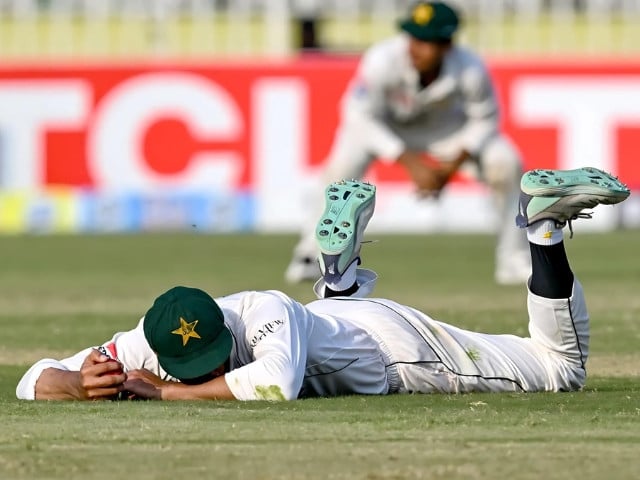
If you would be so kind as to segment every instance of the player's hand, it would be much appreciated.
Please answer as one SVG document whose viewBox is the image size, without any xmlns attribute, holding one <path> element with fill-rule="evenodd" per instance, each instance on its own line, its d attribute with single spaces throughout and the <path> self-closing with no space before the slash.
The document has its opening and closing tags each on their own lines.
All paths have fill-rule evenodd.
<svg viewBox="0 0 640 480">
<path fill-rule="evenodd" d="M 80 385 L 82 393 L 86 399 L 95 400 L 112 398 L 124 389 L 123 385 L 127 377 L 123 371 L 122 366 L 118 361 L 114 360 L 98 351 L 94 349 L 85 359 L 80 369 Z"/>
<path fill-rule="evenodd" d="M 439 163 L 434 173 L 437 176 L 438 188 L 439 191 L 443 189 L 449 182 L 456 172 L 458 168 L 455 162 L 439 162 Z"/>
<path fill-rule="evenodd" d="M 129 371 L 127 380 L 124 385 L 125 389 L 131 394 L 140 399 L 148 399 L 161 400 L 162 398 L 161 392 L 163 387 L 171 383 L 163 380 L 159 377 L 148 370 L 143 369 Z"/>
<path fill-rule="evenodd" d="M 442 164 L 436 161 L 426 162 L 423 154 L 412 151 L 405 151 L 397 158 L 398 163 L 402 164 L 407 170 L 417 189 L 418 194 L 422 197 L 437 197 L 442 189 L 446 184 L 450 177 L 449 172 L 444 168 Z"/>
</svg>

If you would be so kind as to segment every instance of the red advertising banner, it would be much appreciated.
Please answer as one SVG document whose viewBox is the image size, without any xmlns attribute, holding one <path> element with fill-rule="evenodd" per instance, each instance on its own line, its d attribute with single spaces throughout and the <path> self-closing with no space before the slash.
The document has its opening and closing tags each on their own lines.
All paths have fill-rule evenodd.
<svg viewBox="0 0 640 480">
<path fill-rule="evenodd" d="M 504 129 L 521 149 L 527 166 L 531 168 L 553 166 L 560 168 L 570 168 L 587 165 L 599 166 L 615 173 L 634 188 L 640 188 L 640 164 L 635 160 L 640 142 L 640 66 L 640 62 L 628 62 L 622 61 L 578 62 L 492 63 L 491 66 L 503 107 Z"/>
<path fill-rule="evenodd" d="M 60 67 L 46 68 L 17 68 L 0 70 L 0 134 L 4 138 L 3 156 L 10 165 L 1 180 L 6 187 L 27 187 L 53 184 L 106 187 L 113 186 L 141 186 L 169 181 L 189 185 L 199 173 L 211 174 L 213 170 L 223 170 L 234 187 L 247 187 L 252 184 L 254 160 L 252 156 L 255 141 L 264 130 L 278 124 L 293 126 L 294 130 L 279 133 L 284 141 L 292 142 L 292 137 L 304 138 L 300 161 L 313 165 L 321 162 L 328 149 L 336 122 L 339 98 L 354 68 L 353 60 L 337 61 L 314 60 L 272 65 L 175 66 L 171 65 L 121 66 L 107 65 L 89 68 Z M 202 163 L 216 163 L 208 170 Z M 284 102 L 269 103 L 278 97 Z"/>
<path fill-rule="evenodd" d="M 189 186 L 213 178 L 218 184 L 223 177 L 228 186 L 247 188 L 255 181 L 256 141 L 268 132 L 277 136 L 267 143 L 286 142 L 286 149 L 295 148 L 302 166 L 321 164 L 328 151 L 337 121 L 339 99 L 355 67 L 356 60 L 312 58 L 276 64 L 184 65 L 104 65 L 89 67 L 12 68 L 0 70 L 0 135 L 2 139 L 2 184 L 6 187 L 29 187 L 53 184 L 106 187 L 142 187 L 169 182 Z M 640 168 L 633 158 L 638 149 L 640 122 L 640 64 L 519 64 L 494 62 L 490 66 L 503 109 L 504 129 L 521 149 L 528 167 L 568 167 L 593 163 L 615 171 L 631 185 L 640 185 Z M 405 179 L 403 172 L 397 168 L 377 166 L 376 179 L 382 182 Z M 292 129 L 278 132 L 278 124 Z"/>
<path fill-rule="evenodd" d="M 177 64 L 15 66 L 0 68 L 0 187 L 5 191 L 28 191 L 60 186 L 98 191 L 157 192 L 170 185 L 173 192 L 215 191 L 229 206 L 242 196 L 244 204 L 233 225 L 286 225 L 295 214 L 285 211 L 280 219 L 266 216 L 259 209 L 269 213 L 282 210 L 271 198 L 285 183 L 303 185 L 305 179 L 321 165 L 330 148 L 338 118 L 340 98 L 355 69 L 357 59 L 318 56 L 273 63 Z M 634 157 L 640 146 L 640 63 L 559 63 L 540 61 L 533 63 L 489 62 L 502 108 L 503 129 L 520 149 L 527 167 L 568 168 L 591 165 L 614 172 L 633 188 L 640 188 L 640 167 Z M 382 191 L 408 181 L 403 169 L 378 162 L 370 173 Z M 18 218 L 15 209 L 0 216 Z M 216 203 L 201 208 L 203 212 L 218 208 Z M 461 189 L 473 186 L 462 180 Z"/>
</svg>

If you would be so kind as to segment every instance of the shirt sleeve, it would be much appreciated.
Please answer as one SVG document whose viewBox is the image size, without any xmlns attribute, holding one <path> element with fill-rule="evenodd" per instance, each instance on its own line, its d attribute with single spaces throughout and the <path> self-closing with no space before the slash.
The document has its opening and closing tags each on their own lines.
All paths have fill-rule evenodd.
<svg viewBox="0 0 640 480">
<path fill-rule="evenodd" d="M 90 352 L 92 348 L 87 348 L 72 356 L 62 360 L 58 360 L 46 358 L 40 360 L 30 367 L 20 380 L 16 388 L 16 395 L 18 399 L 31 400 L 35 400 L 35 385 L 41 374 L 45 369 L 52 368 L 68 371 L 79 371 L 82 363 Z"/>
<path fill-rule="evenodd" d="M 142 325 L 143 319 L 141 319 L 136 328 L 126 332 L 118 332 L 108 341 L 99 346 L 89 347 L 82 350 L 71 356 L 61 360 L 47 358 L 40 360 L 31 366 L 18 383 L 16 390 L 17 398 L 27 400 L 35 400 L 35 385 L 41 374 L 45 369 L 52 368 L 68 371 L 79 371 L 84 361 L 92 349 L 98 349 L 103 353 L 121 362 L 125 371 L 142 368 L 146 368 L 166 379 L 171 379 L 159 366 L 156 356 L 146 341 Z"/>
<path fill-rule="evenodd" d="M 144 317 L 139 322 L 135 329 L 122 333 L 118 333 L 108 342 L 99 347 L 102 352 L 118 360 L 122 363 L 125 372 L 131 370 L 145 368 L 165 380 L 176 380 L 170 376 L 160 367 L 157 356 L 153 351 L 145 338 L 143 325 Z"/>
<path fill-rule="evenodd" d="M 490 76 L 484 65 L 478 60 L 467 67 L 462 73 L 462 90 L 464 97 L 464 108 L 468 119 L 463 132 L 464 143 L 466 150 L 473 156 L 479 155 L 488 140 L 498 132 L 498 106 Z"/>
<path fill-rule="evenodd" d="M 242 314 L 246 329 L 246 339 L 238 339 L 238 341 L 246 340 L 249 348 L 253 350 L 254 361 L 225 374 L 226 383 L 235 397 L 240 400 L 289 400 L 296 399 L 302 386 L 306 365 L 307 347 L 305 329 L 300 326 L 298 315 L 305 315 L 301 305 L 288 302 L 276 295 L 263 294 L 254 299 L 250 307 Z"/>
<path fill-rule="evenodd" d="M 391 161 L 395 160 L 406 148 L 404 141 L 389 128 L 383 120 L 386 109 L 386 94 L 389 71 L 392 67 L 385 51 L 379 51 L 374 48 L 365 53 L 359 65 L 355 76 L 348 88 L 343 101 L 343 120 L 349 128 L 353 135 L 357 135 L 364 144 L 369 153 L 384 160 Z"/>
</svg>

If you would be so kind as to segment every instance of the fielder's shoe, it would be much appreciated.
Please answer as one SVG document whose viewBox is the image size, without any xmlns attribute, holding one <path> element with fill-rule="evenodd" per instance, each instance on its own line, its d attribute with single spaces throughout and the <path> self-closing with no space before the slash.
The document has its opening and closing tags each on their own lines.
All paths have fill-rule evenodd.
<svg viewBox="0 0 640 480">
<path fill-rule="evenodd" d="M 629 189 L 615 177 L 596 168 L 588 167 L 572 170 L 532 170 L 524 174 L 521 180 L 521 192 L 519 206 L 519 212 L 516 218 L 516 226 L 524 228 L 540 220 L 549 219 L 554 220 L 560 227 L 568 224 L 572 234 L 571 221 L 578 218 L 591 218 L 591 213 L 581 213 L 584 208 L 592 208 L 600 204 L 616 204 L 626 199 L 630 193 Z"/>
<path fill-rule="evenodd" d="M 321 273 L 325 278 L 333 276 L 341 276 L 352 263 L 357 260 L 360 265 L 360 248 L 364 231 L 374 211 L 376 187 L 368 183 L 354 180 L 343 180 L 329 185 L 325 191 L 325 209 L 316 227 L 316 239 L 320 252 L 319 261 Z"/>
<path fill-rule="evenodd" d="M 294 255 L 285 272 L 285 281 L 292 284 L 301 283 L 307 281 L 313 281 L 317 280 L 320 274 L 317 258 L 312 256 Z"/>
</svg>

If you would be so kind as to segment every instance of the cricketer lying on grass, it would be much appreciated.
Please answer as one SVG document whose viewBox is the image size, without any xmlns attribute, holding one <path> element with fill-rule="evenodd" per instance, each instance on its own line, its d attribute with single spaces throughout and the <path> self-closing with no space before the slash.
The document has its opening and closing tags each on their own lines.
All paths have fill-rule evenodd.
<svg viewBox="0 0 640 480">
<path fill-rule="evenodd" d="M 562 228 L 576 218 L 589 217 L 582 209 L 624 201 L 630 191 L 614 177 L 592 168 L 565 171 L 533 170 L 522 176 L 517 225 L 526 229 L 532 260 L 532 275 L 528 283 L 529 338 L 472 332 L 435 320 L 421 312 L 388 299 L 363 297 L 371 292 L 377 277 L 371 270 L 360 269 L 360 246 L 375 203 L 375 186 L 357 181 L 340 181 L 326 187 L 326 208 L 317 225 L 316 236 L 321 253 L 318 260 L 322 277 L 313 288 L 320 299 L 304 306 L 280 291 L 246 291 L 215 299 L 197 288 L 175 287 L 159 296 L 133 330 L 114 334 L 113 338 L 96 349 L 91 347 L 63 360 L 43 359 L 34 364 L 18 383 L 17 396 L 22 399 L 105 399 L 124 392 L 124 398 L 189 399 L 290 400 L 303 397 L 354 394 L 563 391 L 580 389 L 585 384 L 589 336 L 589 320 L 581 285 L 572 274 L 564 249 Z"/>
</svg>

